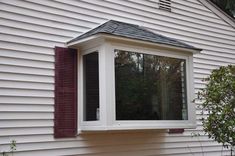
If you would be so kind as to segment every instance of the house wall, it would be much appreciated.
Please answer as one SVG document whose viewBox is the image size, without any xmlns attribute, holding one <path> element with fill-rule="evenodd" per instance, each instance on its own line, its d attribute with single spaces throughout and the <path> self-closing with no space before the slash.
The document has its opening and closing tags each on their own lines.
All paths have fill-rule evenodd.
<svg viewBox="0 0 235 156">
<path fill-rule="evenodd" d="M 9 141 L 13 139 L 17 140 L 17 152 L 14 156 L 71 155 L 86 156 L 91 155 L 98 156 L 135 156 L 172 155 L 176 156 L 193 155 L 221 155 L 222 146 L 210 140 L 204 135 L 197 137 L 192 137 L 192 133 L 199 133 L 203 134 L 200 118 L 200 110 L 197 110 L 197 129 L 193 130 L 187 130 L 182 134 L 169 134 L 165 131 L 159 131 L 155 130 L 149 131 L 113 132 L 84 134 L 72 139 L 53 139 L 54 85 L 54 52 L 53 48 L 56 46 L 64 46 L 65 42 L 85 32 L 110 19 L 141 25 L 155 32 L 169 37 L 176 38 L 182 41 L 203 49 L 202 53 L 195 55 L 194 62 L 195 92 L 204 87 L 204 83 L 200 80 L 209 75 L 211 70 L 223 65 L 231 64 L 235 64 L 235 29 L 222 20 L 196 0 L 172 0 L 172 12 L 163 11 L 158 9 L 158 0 L 108 0 L 104 1 L 96 0 L 57 0 L 53 1 L 41 0 L 0 0 L 0 152 L 9 148 Z M 228 154 L 225 150 L 222 155 Z"/>
</svg>

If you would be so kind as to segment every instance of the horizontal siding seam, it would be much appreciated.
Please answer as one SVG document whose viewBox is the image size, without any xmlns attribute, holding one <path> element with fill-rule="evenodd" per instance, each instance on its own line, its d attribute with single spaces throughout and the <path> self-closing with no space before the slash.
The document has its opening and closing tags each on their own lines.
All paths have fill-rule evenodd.
<svg viewBox="0 0 235 156">
<path fill-rule="evenodd" d="M 11 98 L 18 97 L 30 97 L 35 98 L 33 97 L 38 98 L 52 98 L 55 96 L 43 96 L 37 95 L 39 96 L 33 95 L 4 95 L 0 94 L 0 97 L 2 97 L 2 96 Z"/>
<path fill-rule="evenodd" d="M 7 25 L 7 26 L 3 24 L 5 23 L 1 23 L 0 26 L 4 27 L 9 28 L 20 30 L 28 31 L 42 34 L 47 35 L 52 35 L 58 37 L 64 37 L 69 38 L 67 39 L 74 37 L 72 36 L 64 35 L 49 33 L 50 32 L 37 31 L 34 29 L 35 30 L 31 29 L 30 29 L 23 27 L 16 27 L 16 25 L 10 25 L 12 26 Z M 5 32 L 0 32 L 3 33 Z"/>
<path fill-rule="evenodd" d="M 7 80 L 4 79 L 0 80 L 0 82 L 4 82 L 3 83 L 7 81 L 12 82 L 17 82 L 21 83 L 19 82 L 29 83 L 42 84 L 53 84 L 55 83 L 47 82 L 36 82 L 38 81 L 34 82 L 36 81 L 29 82 L 31 81 L 27 81 L 21 80 L 23 81 L 15 80 Z"/>
<path fill-rule="evenodd" d="M 22 88 L 8 87 L 1 87 L 1 89 L 6 89 L 19 90 L 25 90 L 29 91 L 27 90 L 38 91 L 54 91 L 54 89 L 40 89 L 32 88 L 28 88 L 24 87 L 26 88 Z M 1 111 L 1 110 L 0 109 L 0 111 Z"/>
<path fill-rule="evenodd" d="M 67 42 L 63 41 L 55 41 L 47 39 L 38 38 L 34 37 L 26 36 L 19 35 L 6 33 L 2 32 L 0 32 L 0 35 L 6 35 L 14 37 L 21 37 L 23 39 L 24 38 L 38 40 L 45 42 L 43 41 L 50 42 L 53 44 L 64 44 Z M 4 41 L 6 40 L 2 39 L 0 39 Z"/>
<path fill-rule="evenodd" d="M 84 19 L 74 17 L 63 15 L 65 14 L 58 14 L 50 12 L 46 12 L 45 10 L 40 10 L 24 6 L 17 5 L 16 3 L 4 3 L 4 0 L 2 3 L 3 3 L 6 5 L 13 6 L 18 8 L 22 8 L 24 9 L 38 12 L 45 13 L 58 16 L 67 18 L 70 17 L 68 18 L 73 19 L 81 21 L 85 23 L 85 22 L 89 23 L 87 22 L 91 23 L 96 24 L 98 23 L 91 21 Z M 48 7 L 47 5 L 43 5 L 35 2 L 34 1 L 30 1 L 24 0 L 28 3 L 35 4 L 43 6 Z M 85 26 L 79 25 L 85 28 L 89 28 L 86 26 Z M 71 10 L 67 10 L 65 11 L 72 12 Z M 60 10 L 62 10 L 61 8 Z"/>
<path fill-rule="evenodd" d="M 8 41 L 10 40 L 6 41 L 6 40 L 0 38 L 1 43 L 2 42 L 5 42 L 10 43 L 23 45 L 30 46 L 38 47 L 43 48 L 49 48 L 53 49 L 55 47 L 53 46 L 45 46 L 41 45 L 34 43 L 36 44 L 30 44 L 23 42 L 25 43 L 14 41 Z"/>
<path fill-rule="evenodd" d="M 88 29 L 90 27 L 75 24 L 71 23 L 67 23 L 62 21 L 51 19 L 46 19 L 45 17 L 43 18 L 44 17 L 35 16 L 27 14 L 27 15 L 20 12 L 10 11 L 12 10 L 1 9 L 1 11 L 7 12 L 20 15 L 25 16 L 26 16 L 39 19 L 47 21 L 59 23 L 63 24 L 67 24 L 75 26 L 78 26 L 82 28 Z M 43 12 L 39 10 L 38 10 L 34 10 L 32 11 Z M 27 10 L 31 10 L 33 9 L 28 9 L 27 7 L 27 9 L 25 8 Z M 20 5 L 19 8 L 21 8 Z M 9 4 L 4 4 L 7 5 Z M 8 5 L 11 6 L 13 5 Z M 43 13 L 45 13 L 44 11 Z M 66 18 L 68 18 L 67 16 Z"/>
<path fill-rule="evenodd" d="M 25 60 L 37 62 L 44 63 L 54 63 L 54 61 L 42 60 L 33 59 L 32 57 L 32 59 L 26 58 L 22 58 L 11 56 L 1 56 L 1 55 L 0 53 L 1 58 L 18 59 L 16 60 Z M 47 68 L 36 67 L 30 66 L 29 67 L 34 68 L 45 69 L 49 69 Z M 1 47 L 0 49 L 1 51 Z M 13 64 L 12 66 L 14 66 Z M 20 64 L 19 66 L 21 66 Z M 52 69 L 54 69 L 53 67 Z"/>
<path fill-rule="evenodd" d="M 57 25 L 50 26 L 44 25 L 46 24 L 41 24 L 30 22 L 26 22 L 21 20 L 23 19 L 12 19 L 1 17 L 0 18 L 1 19 L 2 19 L 14 21 L 18 22 L 32 25 L 37 26 L 46 27 L 44 28 L 48 28 L 59 29 L 57 30 L 62 31 L 66 30 L 74 33 L 78 33 L 78 34 L 83 32 L 68 29 L 66 29 L 60 28 L 55 26 Z"/>
</svg>

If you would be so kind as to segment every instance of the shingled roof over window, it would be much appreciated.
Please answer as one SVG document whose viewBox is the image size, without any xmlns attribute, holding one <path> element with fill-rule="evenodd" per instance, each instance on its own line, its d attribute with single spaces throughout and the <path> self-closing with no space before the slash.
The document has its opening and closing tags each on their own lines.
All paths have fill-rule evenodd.
<svg viewBox="0 0 235 156">
<path fill-rule="evenodd" d="M 163 44 L 190 49 L 199 50 L 201 50 L 190 45 L 184 43 L 175 39 L 171 38 L 158 34 L 157 34 L 142 27 L 137 25 L 131 24 L 126 23 L 112 20 L 109 21 L 83 34 L 75 38 L 68 42 L 68 44 L 87 38 L 91 36 L 99 34 L 112 35 L 119 37 L 123 37 L 133 39 L 150 42 L 154 43 Z"/>
</svg>

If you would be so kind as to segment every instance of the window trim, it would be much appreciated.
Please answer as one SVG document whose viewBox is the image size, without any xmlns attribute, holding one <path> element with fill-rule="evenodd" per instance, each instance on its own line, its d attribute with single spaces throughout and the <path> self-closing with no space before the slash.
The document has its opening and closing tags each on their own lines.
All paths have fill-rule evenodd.
<svg viewBox="0 0 235 156">
<path fill-rule="evenodd" d="M 190 126 L 190 124 L 187 124 L 190 119 L 190 113 L 191 107 L 189 104 L 192 98 L 190 98 L 190 89 L 191 91 L 190 84 L 190 72 L 188 71 L 192 71 L 190 68 L 190 60 L 189 55 L 185 55 L 181 53 L 176 54 L 176 52 L 166 51 L 159 50 L 155 49 L 143 48 L 136 46 L 135 47 L 121 44 L 118 44 L 112 43 L 110 47 L 110 50 L 113 56 L 107 59 L 112 59 L 113 62 L 110 66 L 114 69 L 115 69 L 114 58 L 114 51 L 115 49 L 139 53 L 155 55 L 183 59 L 186 61 L 186 74 L 187 94 L 187 106 L 188 120 L 137 120 L 129 120 L 131 121 L 125 120 L 117 120 L 115 119 L 116 115 L 115 116 L 116 112 L 115 105 L 116 107 L 115 80 L 115 73 L 113 69 L 112 74 L 112 81 L 114 81 L 114 83 L 110 92 L 112 92 L 113 96 L 113 100 L 112 103 L 114 103 L 112 110 L 112 115 L 113 113 L 115 117 L 112 118 L 112 122 L 114 127 L 119 129 L 119 127 L 122 128 L 122 127 L 133 129 L 131 128 L 135 127 L 135 129 L 140 129 L 143 127 L 147 128 L 158 127 L 170 127 L 173 125 L 172 129 L 178 126 L 182 128 L 186 125 Z M 181 122 L 184 125 L 180 126 L 179 126 Z M 178 123 L 176 126 L 175 123 Z"/>
<path fill-rule="evenodd" d="M 79 81 L 78 85 L 79 89 L 78 95 L 79 99 L 80 99 L 78 103 L 79 107 L 78 106 L 79 110 L 77 111 L 79 111 L 78 118 L 79 126 L 78 126 L 79 128 L 83 126 L 96 126 L 101 125 L 101 120 L 91 121 L 85 121 L 84 118 L 84 87 L 85 87 L 83 83 L 84 81 L 84 73 L 83 56 L 94 52 L 98 52 L 98 59 L 100 59 L 100 49 L 97 47 L 93 47 L 95 48 L 91 48 L 84 50 L 83 50 L 79 53 L 78 58 L 79 61 L 78 66 L 79 71 L 78 72 L 78 83 Z M 99 95 L 101 98 L 100 92 L 101 94 L 100 85 L 100 75 L 99 78 Z M 98 70 L 100 71 L 100 63 L 99 66 Z M 100 100 L 99 102 L 101 102 Z M 101 113 L 100 114 L 101 116 Z"/>
<path fill-rule="evenodd" d="M 80 80 L 79 82 L 81 94 L 80 92 L 79 110 L 80 114 L 79 119 L 80 124 L 79 129 L 83 131 L 124 130 L 136 129 L 159 129 L 182 128 L 196 128 L 196 122 L 195 106 L 192 102 L 194 98 L 193 70 L 193 54 L 189 52 L 180 51 L 178 50 L 174 51 L 170 49 L 163 49 L 151 47 L 147 45 L 143 46 L 133 44 L 128 42 L 124 44 L 124 43 L 109 41 L 105 40 L 100 44 L 95 47 L 87 48 L 80 52 L 80 65 L 79 69 L 81 70 L 80 75 Z M 129 51 L 146 54 L 150 54 L 169 57 L 177 58 L 186 60 L 186 73 L 187 95 L 187 106 L 188 120 L 122 120 L 120 121 L 115 119 L 116 117 L 115 106 L 116 108 L 115 97 L 115 64 L 114 51 L 115 49 Z M 100 121 L 83 121 L 83 97 L 80 95 L 83 95 L 83 66 L 82 55 L 94 52 L 97 51 L 99 55 L 99 73 L 100 109 Z"/>
</svg>

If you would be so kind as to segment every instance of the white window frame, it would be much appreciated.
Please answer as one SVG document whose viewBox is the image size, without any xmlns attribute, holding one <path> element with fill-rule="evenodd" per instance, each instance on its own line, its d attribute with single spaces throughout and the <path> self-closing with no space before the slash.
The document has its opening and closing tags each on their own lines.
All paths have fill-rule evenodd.
<svg viewBox="0 0 235 156">
<path fill-rule="evenodd" d="M 81 49 L 79 59 L 79 73 L 78 75 L 80 80 L 78 85 L 80 91 L 78 96 L 80 100 L 78 109 L 79 113 L 79 131 L 93 131 L 116 130 L 127 130 L 150 129 L 161 129 L 184 128 L 196 128 L 196 121 L 195 106 L 193 102 L 194 97 L 193 70 L 193 53 L 177 50 L 168 49 L 164 48 L 162 49 L 158 47 L 157 48 L 145 46 L 140 46 L 135 44 L 127 43 L 116 42 L 103 40 L 100 44 L 95 47 L 86 47 Z M 116 120 L 116 114 L 115 110 L 116 106 L 115 101 L 115 64 L 114 51 L 115 49 L 133 52 L 147 54 L 177 58 L 186 60 L 186 69 L 187 103 L 187 112 L 188 120 Z M 83 55 L 93 52 L 98 52 L 99 57 L 99 86 L 100 102 L 99 100 L 100 120 L 98 121 L 84 121 L 83 118 L 83 78 Z"/>
</svg>

